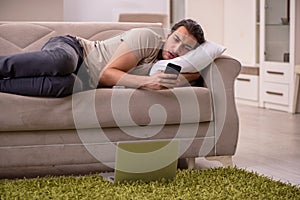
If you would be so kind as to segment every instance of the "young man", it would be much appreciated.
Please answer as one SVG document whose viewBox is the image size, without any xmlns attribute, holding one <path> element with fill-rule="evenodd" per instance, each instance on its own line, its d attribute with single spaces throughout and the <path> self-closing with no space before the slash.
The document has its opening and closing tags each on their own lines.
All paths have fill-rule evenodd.
<svg viewBox="0 0 300 200">
<path fill-rule="evenodd" d="M 205 41 L 203 31 L 200 25 L 190 19 L 179 21 L 172 29 L 165 42 L 162 37 L 150 29 L 144 28 L 133 29 L 114 37 L 104 41 L 90 41 L 83 38 L 70 36 L 60 36 L 52 38 L 42 47 L 41 51 L 31 52 L 0 57 L 0 92 L 4 92 L 32 96 L 59 97 L 66 96 L 83 89 L 91 89 L 99 87 L 108 87 L 119 85 L 135 88 L 139 88 L 152 90 L 156 90 L 184 85 L 187 81 L 191 81 L 195 80 L 199 77 L 199 73 L 187 74 L 182 74 L 176 79 L 177 75 L 157 73 L 152 76 L 148 76 L 152 64 L 161 59 L 168 60 L 182 55 L 195 48 Z"/>
</svg>

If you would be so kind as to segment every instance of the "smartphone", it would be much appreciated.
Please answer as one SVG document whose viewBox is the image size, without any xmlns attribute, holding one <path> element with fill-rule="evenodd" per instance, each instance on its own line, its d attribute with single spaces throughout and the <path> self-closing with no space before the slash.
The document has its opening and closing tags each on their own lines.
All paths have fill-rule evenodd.
<svg viewBox="0 0 300 200">
<path fill-rule="evenodd" d="M 179 74 L 181 70 L 181 66 L 171 63 L 168 63 L 166 68 L 164 72 L 164 73 L 169 74 L 174 74 L 178 75 Z"/>
</svg>

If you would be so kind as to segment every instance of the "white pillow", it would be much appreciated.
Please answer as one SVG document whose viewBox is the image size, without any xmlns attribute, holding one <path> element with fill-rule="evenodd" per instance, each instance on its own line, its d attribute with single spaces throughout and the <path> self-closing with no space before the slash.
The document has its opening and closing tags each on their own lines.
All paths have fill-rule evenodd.
<svg viewBox="0 0 300 200">
<path fill-rule="evenodd" d="M 207 41 L 205 42 L 195 49 L 190 51 L 184 55 L 173 59 L 165 60 L 161 60 L 155 63 L 152 67 L 149 73 L 150 76 L 158 72 L 159 71 L 164 71 L 168 63 L 172 63 L 182 66 L 181 73 L 193 73 L 201 71 L 202 69 L 206 67 L 218 57 L 226 50 L 226 48 L 220 45 L 210 41 Z"/>
</svg>

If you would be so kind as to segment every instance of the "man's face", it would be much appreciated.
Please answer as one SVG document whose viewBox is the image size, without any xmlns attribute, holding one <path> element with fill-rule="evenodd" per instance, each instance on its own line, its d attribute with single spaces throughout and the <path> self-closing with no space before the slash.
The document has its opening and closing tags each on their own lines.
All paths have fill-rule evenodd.
<svg viewBox="0 0 300 200">
<path fill-rule="evenodd" d="M 180 26 L 178 29 L 168 36 L 168 37 L 164 45 L 162 55 L 163 59 L 167 60 L 170 59 L 180 56 L 184 55 L 185 54 L 189 51 L 195 48 L 197 41 L 195 37 L 189 33 L 187 29 L 183 26 Z"/>
</svg>

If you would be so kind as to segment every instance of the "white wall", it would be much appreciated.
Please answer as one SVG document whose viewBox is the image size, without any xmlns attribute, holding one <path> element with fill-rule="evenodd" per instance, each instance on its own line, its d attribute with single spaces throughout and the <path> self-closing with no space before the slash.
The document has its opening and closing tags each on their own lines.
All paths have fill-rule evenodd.
<svg viewBox="0 0 300 200">
<path fill-rule="evenodd" d="M 224 0 L 224 41 L 223 45 L 227 47 L 226 54 L 230 55 L 240 60 L 243 65 L 253 66 L 256 65 L 256 10 L 256 6 L 255 1 L 243 0 Z"/>
<path fill-rule="evenodd" d="M 0 21 L 63 21 L 63 0 L 0 0 Z"/>
<path fill-rule="evenodd" d="M 172 2 L 172 16 L 171 16 L 172 18 L 171 25 L 173 25 L 177 22 L 184 18 L 185 18 L 186 12 L 185 14 L 186 7 L 185 9 L 185 4 L 186 4 L 184 0 L 171 0 Z"/>
<path fill-rule="evenodd" d="M 133 0 L 0 0 L 0 20 L 3 21 L 109 21 L 118 21 L 119 12 L 137 12 L 160 13 L 164 13 L 169 14 L 169 0 L 139 0 L 141 1 Z"/>
<path fill-rule="evenodd" d="M 169 0 L 139 0 L 141 1 L 133 0 L 64 0 L 64 20 L 67 21 L 118 21 L 119 13 L 126 12 L 133 12 L 137 13 L 137 12 L 160 13 L 164 13 L 169 14 Z"/>
<path fill-rule="evenodd" d="M 224 26 L 224 11 L 223 0 L 186 0 L 186 16 L 187 18 L 191 18 L 195 20 L 201 25 L 204 30 L 205 35 L 206 39 L 211 40 L 217 43 L 223 44 Z"/>
<path fill-rule="evenodd" d="M 256 23 L 255 19 L 256 13 L 255 0 L 186 0 L 186 17 L 194 19 L 201 24 L 204 30 L 206 39 L 210 40 L 223 45 L 228 49 L 224 53 L 240 60 L 243 65 L 255 66 L 256 62 Z"/>
</svg>

